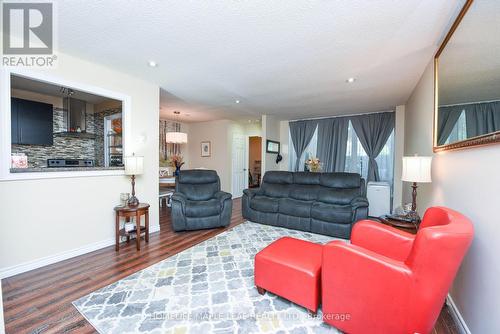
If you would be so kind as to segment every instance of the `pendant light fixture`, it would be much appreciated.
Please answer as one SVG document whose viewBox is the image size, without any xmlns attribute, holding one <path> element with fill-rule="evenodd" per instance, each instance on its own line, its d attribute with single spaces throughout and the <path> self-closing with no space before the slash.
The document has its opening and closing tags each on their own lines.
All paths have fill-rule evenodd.
<svg viewBox="0 0 500 334">
<path fill-rule="evenodd" d="M 175 123 L 176 131 L 168 132 L 166 133 L 165 138 L 166 143 L 181 144 L 186 144 L 187 142 L 187 133 L 181 132 L 180 131 L 180 125 L 178 121 L 178 116 L 179 118 L 180 112 L 178 111 L 174 111 L 175 119 L 176 117 Z"/>
</svg>

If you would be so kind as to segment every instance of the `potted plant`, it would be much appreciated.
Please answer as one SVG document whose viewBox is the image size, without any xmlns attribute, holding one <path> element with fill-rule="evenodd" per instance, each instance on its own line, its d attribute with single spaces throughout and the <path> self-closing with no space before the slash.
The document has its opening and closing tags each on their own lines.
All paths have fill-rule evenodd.
<svg viewBox="0 0 500 334">
<path fill-rule="evenodd" d="M 307 167 L 310 172 L 320 172 L 321 170 L 321 163 L 319 159 L 317 158 L 309 158 L 306 162 Z"/>
<path fill-rule="evenodd" d="M 172 155 L 168 160 L 171 166 L 176 168 L 175 169 L 174 176 L 178 176 L 182 165 L 184 165 L 183 159 L 181 155 Z"/>
</svg>

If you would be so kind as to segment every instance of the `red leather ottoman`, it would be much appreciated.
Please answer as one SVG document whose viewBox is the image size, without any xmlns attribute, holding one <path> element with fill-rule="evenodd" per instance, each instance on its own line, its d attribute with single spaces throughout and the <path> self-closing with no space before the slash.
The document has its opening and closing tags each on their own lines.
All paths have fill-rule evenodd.
<svg viewBox="0 0 500 334">
<path fill-rule="evenodd" d="M 291 301 L 308 309 L 311 313 L 316 314 L 319 305 L 321 293 L 320 286 L 322 254 L 322 245 L 317 244 L 289 237 L 284 237 L 277 240 L 256 254 L 255 259 L 255 284 L 260 294 L 264 294 L 266 290 Z"/>
</svg>

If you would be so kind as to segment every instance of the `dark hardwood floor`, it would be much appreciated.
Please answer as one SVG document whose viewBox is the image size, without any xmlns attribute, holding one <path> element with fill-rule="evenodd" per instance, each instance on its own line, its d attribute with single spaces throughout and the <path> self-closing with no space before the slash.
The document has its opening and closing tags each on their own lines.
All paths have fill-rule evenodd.
<svg viewBox="0 0 500 334">
<path fill-rule="evenodd" d="M 160 211 L 160 231 L 151 235 L 149 245 L 142 242 L 140 252 L 135 251 L 135 243 L 122 244 L 119 253 L 116 253 L 113 246 L 2 280 L 2 287 L 6 330 L 7 334 L 28 333 L 96 333 L 93 328 L 70 303 L 78 298 L 136 272 L 212 237 L 228 228 L 176 233 L 172 231 L 171 226 L 169 209 L 163 208 Z M 442 311 L 433 333 L 438 334 L 454 334 L 458 332 L 446 306 Z M 241 215 L 241 200 L 235 200 L 230 228 L 236 226 L 244 221 Z"/>
</svg>

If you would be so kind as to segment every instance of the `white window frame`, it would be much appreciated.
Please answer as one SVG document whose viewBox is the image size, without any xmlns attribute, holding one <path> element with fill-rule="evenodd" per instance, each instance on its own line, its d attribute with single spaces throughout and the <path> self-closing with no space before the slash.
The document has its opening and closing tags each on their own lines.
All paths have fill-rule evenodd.
<svg viewBox="0 0 500 334">
<path fill-rule="evenodd" d="M 68 80 L 52 74 L 44 72 L 36 72 L 31 70 L 7 68 L 0 69 L 0 181 L 65 178 L 78 177 L 103 176 L 124 175 L 124 170 L 104 170 L 45 172 L 29 172 L 13 173 L 10 171 L 11 161 L 11 76 L 14 75 L 55 85 L 63 86 L 72 88 L 76 90 L 117 100 L 122 102 L 123 127 L 124 131 L 123 144 L 123 151 L 125 156 L 131 154 L 127 150 L 127 143 L 130 139 L 131 133 L 131 97 L 127 95 L 109 90 L 96 86 Z"/>
</svg>

